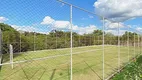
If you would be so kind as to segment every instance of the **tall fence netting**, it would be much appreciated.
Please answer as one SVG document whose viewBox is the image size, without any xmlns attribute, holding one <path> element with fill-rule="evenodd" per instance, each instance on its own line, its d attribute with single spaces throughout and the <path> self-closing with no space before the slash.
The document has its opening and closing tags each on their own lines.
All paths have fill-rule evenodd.
<svg viewBox="0 0 142 80">
<path fill-rule="evenodd" d="M 141 54 L 142 38 L 141 31 L 137 30 L 135 26 L 130 26 L 129 24 L 125 24 L 121 22 L 114 22 L 110 20 L 91 12 L 68 3 L 60 1 L 52 0 L 45 1 L 41 1 L 41 3 L 47 3 L 47 5 L 41 5 L 43 6 L 40 10 L 37 6 L 41 6 L 40 4 L 32 5 L 31 6 L 32 2 L 27 1 L 26 3 L 28 7 L 24 6 L 20 8 L 26 10 L 32 10 L 36 13 L 33 14 L 32 11 L 23 12 L 19 12 L 15 9 L 19 15 L 19 19 L 22 15 L 25 22 L 18 20 L 17 25 L 0 23 L 0 29 L 1 27 L 0 36 L 0 62 L 1 60 L 0 69 L 0 79 L 5 80 L 48 80 L 46 79 L 53 80 L 101 80 L 108 79 L 112 78 L 113 74 L 119 72 L 128 64 Z M 13 47 L 13 55 L 10 54 L 10 45 L 14 46 Z M 44 11 L 43 16 L 38 11 Z M 14 17 L 15 15 L 9 12 L 10 16 Z M 21 26 L 27 23 L 29 23 L 29 26 Z M 2 1 L 3 4 L 7 4 L 7 1 Z M 21 3 L 21 1 L 17 1 L 17 5 Z M 4 11 L 7 9 L 3 8 L 1 9 Z M 13 60 L 11 60 L 11 56 L 13 56 Z M 12 11 L 15 8 L 11 8 Z M 36 15 L 37 17 L 32 16 Z M 28 15 L 28 17 L 24 16 Z M 13 64 L 13 68 L 11 67 Z"/>
</svg>

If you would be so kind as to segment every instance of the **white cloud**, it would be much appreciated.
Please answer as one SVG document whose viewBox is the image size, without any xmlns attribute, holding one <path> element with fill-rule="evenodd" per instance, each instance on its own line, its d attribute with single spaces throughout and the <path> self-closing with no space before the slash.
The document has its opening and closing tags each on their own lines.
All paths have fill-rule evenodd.
<svg viewBox="0 0 142 80">
<path fill-rule="evenodd" d="M 53 23 L 54 22 L 54 18 L 53 20 L 50 16 L 46 16 L 41 23 L 41 24 L 48 25 Z"/>
<path fill-rule="evenodd" d="M 43 19 L 43 23 L 42 21 L 41 24 L 48 25 L 49 25 L 54 28 L 59 29 L 70 29 L 71 25 L 70 27 L 70 22 L 69 21 L 59 20 L 55 20 L 49 16 L 47 16 Z M 87 33 L 85 34 L 92 33 L 95 29 L 96 31 L 96 26 L 95 25 L 91 25 L 82 27 L 77 26 L 79 25 L 73 25 L 72 23 L 73 27 L 72 25 L 73 31 L 74 31 L 80 34 L 82 34 Z"/>
<path fill-rule="evenodd" d="M 2 22 L 9 20 L 7 18 L 0 16 L 0 23 L 4 23 Z"/>
<path fill-rule="evenodd" d="M 58 28 L 66 28 L 70 26 L 70 22 L 68 21 L 56 21 L 53 23 L 53 27 Z"/>
<path fill-rule="evenodd" d="M 22 33 L 27 32 L 34 32 L 44 34 L 49 34 L 49 31 L 45 31 L 39 27 L 29 26 L 21 26 L 15 25 L 11 25 L 14 29 Z"/>
<path fill-rule="evenodd" d="M 117 29 L 119 25 L 119 28 L 124 28 L 125 27 L 124 23 L 119 22 L 121 23 L 117 24 L 119 23 L 111 23 L 110 21 L 106 21 L 105 25 L 106 29 Z"/>
<path fill-rule="evenodd" d="M 142 31 L 142 27 L 137 27 L 136 30 L 138 31 Z"/>
<path fill-rule="evenodd" d="M 91 25 L 83 27 L 79 27 L 76 25 L 74 26 L 73 27 L 73 31 L 74 31 L 82 35 L 82 34 L 86 34 L 91 33 L 98 28 L 94 25 Z"/>
<path fill-rule="evenodd" d="M 31 26 L 21 26 L 15 25 L 11 25 L 12 27 L 18 31 L 23 32 L 21 31 L 25 32 L 25 31 L 29 32 L 33 32 L 37 30 L 35 27 Z"/>
<path fill-rule="evenodd" d="M 43 32 L 39 31 L 38 33 L 44 34 L 48 35 L 50 33 L 48 32 Z"/>
<path fill-rule="evenodd" d="M 77 25 L 73 25 L 72 29 L 76 31 L 80 29 L 79 28 Z"/>
<path fill-rule="evenodd" d="M 66 28 L 70 26 L 70 22 L 68 21 L 59 20 L 55 20 L 49 16 L 46 16 L 41 23 L 43 25 L 49 25 L 55 28 Z"/>
<path fill-rule="evenodd" d="M 108 33 L 112 33 L 114 35 L 118 35 L 118 31 L 116 30 L 107 30 L 104 32 Z M 125 34 L 126 30 L 120 30 L 119 35 L 121 35 Z"/>
<path fill-rule="evenodd" d="M 95 9 L 96 13 L 104 16 L 107 18 L 109 18 L 115 21 L 121 21 L 119 22 L 130 19 L 137 17 L 142 17 L 142 0 L 97 0 L 94 4 Z"/>
<path fill-rule="evenodd" d="M 91 25 L 89 25 L 89 26 L 82 29 L 82 32 L 84 29 L 85 33 L 91 33 L 98 28 L 95 27 L 97 26 Z M 81 31 L 80 30 L 80 32 L 81 32 Z"/>
</svg>

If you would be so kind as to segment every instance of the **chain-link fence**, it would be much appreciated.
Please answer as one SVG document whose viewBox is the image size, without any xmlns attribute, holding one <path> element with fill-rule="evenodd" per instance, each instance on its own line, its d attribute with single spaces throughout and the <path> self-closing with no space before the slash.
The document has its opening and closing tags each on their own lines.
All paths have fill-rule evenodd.
<svg viewBox="0 0 142 80">
<path fill-rule="evenodd" d="M 64 80 L 100 80 L 111 79 L 115 74 L 119 72 L 129 63 L 137 57 L 141 52 L 142 42 L 142 36 L 140 31 L 128 25 L 124 25 L 123 23 L 119 22 L 114 22 L 105 18 L 105 17 L 96 14 L 74 5 L 58 0 L 49 0 L 45 1 L 42 1 L 41 4 L 46 2 L 48 5 L 42 5 L 43 7 L 42 9 L 38 9 L 38 6 L 42 6 L 39 4 L 29 5 L 33 3 L 26 2 L 29 7 L 26 7 L 27 10 L 34 10 L 35 14 L 29 12 L 29 17 L 25 17 L 25 22 L 20 21 L 16 23 L 22 24 L 34 22 L 36 23 L 29 26 L 20 26 L 0 23 L 0 27 L 2 31 L 2 34 L 0 30 L 0 55 L 1 55 L 0 59 L 2 63 L 0 65 L 0 79 L 5 80 Z M 40 17 L 42 22 L 38 22 L 37 18 L 33 17 L 32 14 Z M 40 15 L 36 10 L 44 11 L 44 16 L 40 16 Z M 28 13 L 17 12 L 24 16 Z M 26 20 L 29 18 L 32 18 L 32 20 Z M 20 4 L 19 0 L 16 4 Z M 30 6 L 36 6 L 34 8 Z M 12 18 L 14 15 L 11 14 Z M 7 1 L 2 2 L 6 3 Z"/>
</svg>

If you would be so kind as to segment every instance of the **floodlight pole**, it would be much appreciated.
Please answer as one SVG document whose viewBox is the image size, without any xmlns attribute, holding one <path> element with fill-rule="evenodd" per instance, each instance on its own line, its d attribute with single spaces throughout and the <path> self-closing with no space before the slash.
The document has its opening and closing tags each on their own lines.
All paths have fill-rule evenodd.
<svg viewBox="0 0 142 80">
<path fill-rule="evenodd" d="M 105 59 L 104 55 L 105 57 L 104 50 L 104 41 L 105 29 L 105 18 L 103 16 L 103 45 L 102 43 L 103 51 L 103 80 L 105 80 L 105 67 L 104 62 L 105 64 L 105 60 L 104 57 Z"/>
<path fill-rule="evenodd" d="M 119 68 L 120 70 L 120 32 L 119 21 L 118 23 L 118 72 L 120 72 Z"/>
<path fill-rule="evenodd" d="M 70 33 L 71 37 L 70 35 L 71 40 L 70 45 L 71 45 L 70 48 L 70 63 L 71 69 L 70 76 L 70 80 L 72 80 L 72 76 L 73 78 L 72 73 L 73 75 L 72 68 L 72 5 L 70 5 L 70 19 L 71 31 L 71 35 Z"/>
<path fill-rule="evenodd" d="M 13 69 L 13 47 L 10 43 L 9 47 L 10 53 L 10 61 L 12 69 Z"/>
</svg>

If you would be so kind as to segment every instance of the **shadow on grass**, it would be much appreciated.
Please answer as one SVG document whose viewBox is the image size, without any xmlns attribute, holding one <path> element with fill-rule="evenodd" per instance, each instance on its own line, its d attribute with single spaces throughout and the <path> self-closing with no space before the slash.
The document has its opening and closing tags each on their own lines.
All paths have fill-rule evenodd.
<svg viewBox="0 0 142 80">
<path fill-rule="evenodd" d="M 53 69 L 52 76 L 51 74 L 50 80 L 54 80 L 53 79 L 56 69 Z"/>
<path fill-rule="evenodd" d="M 89 67 L 87 68 L 90 68 L 100 79 L 101 80 L 103 79 L 98 75 L 96 71 L 91 68 L 91 66 L 89 66 L 89 64 L 85 61 L 84 60 L 85 64 Z"/>
<path fill-rule="evenodd" d="M 68 64 L 68 80 L 70 80 L 70 66 Z"/>
<path fill-rule="evenodd" d="M 70 78 L 70 65 L 67 65 L 68 70 L 67 68 L 67 74 L 63 76 L 55 78 L 53 79 L 56 80 L 62 80 L 62 78 L 67 77 L 69 77 L 65 80 L 70 80 L 71 76 Z M 59 74 L 62 75 L 62 73 Z M 50 80 L 51 80 L 51 79 L 50 78 Z"/>
</svg>

